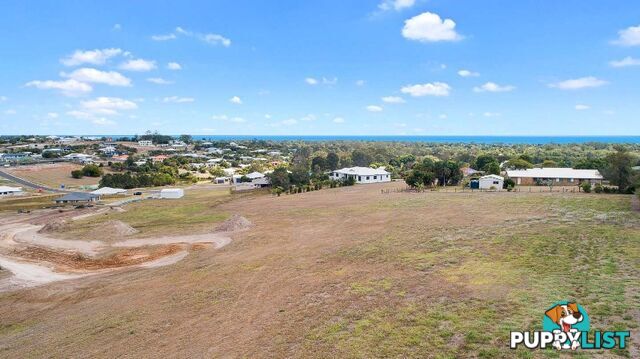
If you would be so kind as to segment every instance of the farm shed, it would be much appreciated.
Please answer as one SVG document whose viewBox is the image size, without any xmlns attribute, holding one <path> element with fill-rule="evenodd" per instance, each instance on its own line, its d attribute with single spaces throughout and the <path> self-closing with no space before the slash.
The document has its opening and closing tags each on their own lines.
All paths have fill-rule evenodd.
<svg viewBox="0 0 640 359">
<path fill-rule="evenodd" d="M 184 190 L 180 188 L 165 188 L 167 189 L 162 189 L 160 192 L 160 198 L 165 199 L 178 199 L 183 197 L 184 195 Z"/>
</svg>

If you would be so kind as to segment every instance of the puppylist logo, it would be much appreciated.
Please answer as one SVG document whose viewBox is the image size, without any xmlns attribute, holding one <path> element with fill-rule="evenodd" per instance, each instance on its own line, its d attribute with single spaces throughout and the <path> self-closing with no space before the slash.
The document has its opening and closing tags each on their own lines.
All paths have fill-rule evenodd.
<svg viewBox="0 0 640 359">
<path fill-rule="evenodd" d="M 627 339 L 630 335 L 630 331 L 595 331 L 589 334 L 590 321 L 586 310 L 580 305 L 574 302 L 562 301 L 556 303 L 546 310 L 543 318 L 542 331 L 526 332 L 511 332 L 510 339 L 510 349 L 516 349 L 519 345 L 531 349 L 552 347 L 558 350 L 567 349 L 575 350 L 580 349 L 612 349 L 616 348 L 623 349 L 627 347 Z"/>
</svg>

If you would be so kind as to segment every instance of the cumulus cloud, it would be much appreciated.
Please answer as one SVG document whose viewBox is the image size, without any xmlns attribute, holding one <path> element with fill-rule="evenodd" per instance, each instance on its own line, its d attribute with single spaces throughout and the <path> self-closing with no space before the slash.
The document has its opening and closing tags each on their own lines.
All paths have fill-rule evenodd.
<svg viewBox="0 0 640 359">
<path fill-rule="evenodd" d="M 385 0 L 379 4 L 378 8 L 383 11 L 393 10 L 398 11 L 408 8 L 412 7 L 415 3 L 415 0 Z"/>
<path fill-rule="evenodd" d="M 195 101 L 195 99 L 191 97 L 185 97 L 171 96 L 169 97 L 164 97 L 162 101 L 166 103 L 190 103 Z"/>
<path fill-rule="evenodd" d="M 59 117 L 59 114 L 55 112 L 49 112 L 48 114 L 47 112 L 47 117 L 53 119 L 55 119 Z"/>
<path fill-rule="evenodd" d="M 402 34 L 405 38 L 422 42 L 455 41 L 461 40 L 463 37 L 456 32 L 455 29 L 456 24 L 453 20 L 449 19 L 442 20 L 438 14 L 426 12 L 405 21 L 405 24 L 402 30 Z"/>
<path fill-rule="evenodd" d="M 497 117 L 501 116 L 501 113 L 495 112 L 484 112 L 483 115 L 485 117 Z"/>
<path fill-rule="evenodd" d="M 152 78 L 147 78 L 147 80 L 148 82 L 160 85 L 168 85 L 174 83 L 171 81 L 169 81 L 162 78 L 156 77 Z"/>
<path fill-rule="evenodd" d="M 573 90 L 587 88 L 593 88 L 603 86 L 609 82 L 593 77 L 593 76 L 579 78 L 562 81 L 555 83 L 549 84 L 549 87 L 554 88 L 565 90 Z"/>
<path fill-rule="evenodd" d="M 365 80 L 358 80 L 355 82 L 356 86 L 364 86 L 366 84 Z"/>
<path fill-rule="evenodd" d="M 612 67 L 616 67 L 616 68 L 620 67 L 635 66 L 639 66 L 640 64 L 640 59 L 633 58 L 629 56 L 628 56 L 620 60 L 614 61 L 610 61 L 609 64 Z"/>
<path fill-rule="evenodd" d="M 90 119 L 91 123 L 96 124 L 94 125 L 107 126 L 114 125 L 117 123 L 112 120 L 106 118 L 100 117 L 102 118 L 96 118 Z"/>
<path fill-rule="evenodd" d="M 130 71 L 144 72 L 149 71 L 156 69 L 155 61 L 150 60 L 138 59 L 132 59 L 122 63 L 119 67 L 120 69 Z"/>
<path fill-rule="evenodd" d="M 579 104 L 575 105 L 575 110 L 582 111 L 582 110 L 586 110 L 590 109 L 590 106 L 588 105 L 582 104 Z"/>
<path fill-rule="evenodd" d="M 131 81 L 130 79 L 115 71 L 103 71 L 92 68 L 79 68 L 70 73 L 61 73 L 61 76 L 82 82 L 106 84 L 112 86 L 125 86 L 123 87 L 131 86 Z"/>
<path fill-rule="evenodd" d="M 479 73 L 464 69 L 462 69 L 457 72 L 459 76 L 464 77 L 475 77 L 479 76 Z"/>
<path fill-rule="evenodd" d="M 244 118 L 240 117 L 234 117 L 230 119 L 231 122 L 238 123 L 244 123 L 247 121 Z"/>
<path fill-rule="evenodd" d="M 333 120 L 334 123 L 343 123 L 345 122 L 344 118 L 340 117 L 335 117 Z"/>
<path fill-rule="evenodd" d="M 397 96 L 387 96 L 381 98 L 383 102 L 393 104 L 398 104 L 407 102 L 401 97 Z"/>
<path fill-rule="evenodd" d="M 89 84 L 72 79 L 61 81 L 54 81 L 50 80 L 44 81 L 37 80 L 26 83 L 25 86 L 30 87 L 34 87 L 40 89 L 50 89 L 59 90 L 63 95 L 68 96 L 77 96 L 85 94 L 91 92 L 93 88 Z"/>
<path fill-rule="evenodd" d="M 8 109 L 4 111 L 4 114 L 7 115 L 14 115 L 18 112 L 16 110 L 12 109 Z"/>
<path fill-rule="evenodd" d="M 230 102 L 234 104 L 238 104 L 238 105 L 242 104 L 242 100 L 237 96 L 234 96 L 230 98 L 229 101 Z"/>
<path fill-rule="evenodd" d="M 336 77 L 331 78 L 327 78 L 323 77 L 322 79 L 322 83 L 325 85 L 333 85 L 337 84 L 338 80 Z"/>
<path fill-rule="evenodd" d="M 167 69 L 172 70 L 181 70 L 182 68 L 182 67 L 179 63 L 175 62 L 169 62 L 167 65 Z"/>
<path fill-rule="evenodd" d="M 9 99 L 5 96 L 0 96 L 0 102 L 4 102 L 8 100 Z"/>
<path fill-rule="evenodd" d="M 70 66 L 75 66 L 85 64 L 102 65 L 106 63 L 108 59 L 119 55 L 123 53 L 122 49 L 116 48 L 106 48 L 108 49 L 82 50 L 77 50 L 72 54 L 60 60 L 63 65 Z"/>
<path fill-rule="evenodd" d="M 451 88 L 447 83 L 439 82 L 435 82 L 431 83 L 419 84 L 412 85 L 408 85 L 401 88 L 401 92 L 407 94 L 414 97 L 431 96 L 448 96 L 450 92 Z"/>
<path fill-rule="evenodd" d="M 508 92 L 512 91 L 516 88 L 515 87 L 511 85 L 499 85 L 493 82 L 486 82 L 486 83 L 478 87 L 479 86 L 474 87 L 473 91 L 476 92 Z"/>
<path fill-rule="evenodd" d="M 164 41 L 173 40 L 178 38 L 178 36 L 190 37 L 195 38 L 203 42 L 214 45 L 221 45 L 228 48 L 231 44 L 231 40 L 227 38 L 222 35 L 214 33 L 203 33 L 187 30 L 181 27 L 176 27 L 174 32 L 167 34 L 155 35 L 151 36 L 152 40 L 157 41 Z"/>
<path fill-rule="evenodd" d="M 384 109 L 380 106 L 374 105 L 368 105 L 370 106 L 366 106 L 366 110 L 370 112 L 382 112 L 383 110 Z"/>
<path fill-rule="evenodd" d="M 626 46 L 636 46 L 640 45 L 640 25 L 636 26 L 632 26 L 622 30 L 618 31 L 618 38 L 612 42 L 617 45 Z"/>
<path fill-rule="evenodd" d="M 310 77 L 306 78 L 305 77 L 305 82 L 310 85 L 316 85 L 318 84 L 318 80 L 314 78 Z"/>
<path fill-rule="evenodd" d="M 203 41 L 210 44 L 216 45 L 220 44 L 224 46 L 225 47 L 229 47 L 231 44 L 231 40 L 219 34 L 208 33 L 210 34 L 205 34 L 199 35 L 199 38 Z"/>
<path fill-rule="evenodd" d="M 81 104 L 82 108 L 91 112 L 106 115 L 112 115 L 117 114 L 117 111 L 122 110 L 133 110 L 139 108 L 135 102 L 127 100 L 121 98 L 111 97 L 99 97 L 92 100 L 83 101 Z"/>
<path fill-rule="evenodd" d="M 291 118 L 290 119 L 286 119 L 280 122 L 283 125 L 294 125 L 298 123 L 297 119 Z"/>
</svg>

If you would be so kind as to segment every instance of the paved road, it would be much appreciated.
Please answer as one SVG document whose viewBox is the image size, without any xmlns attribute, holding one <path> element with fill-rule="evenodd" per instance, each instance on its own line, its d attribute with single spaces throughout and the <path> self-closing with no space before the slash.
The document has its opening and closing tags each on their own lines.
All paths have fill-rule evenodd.
<svg viewBox="0 0 640 359">
<path fill-rule="evenodd" d="M 60 193 L 63 193 L 67 191 L 43 186 L 15 176 L 1 170 L 0 171 L 0 177 L 3 177 L 9 180 L 27 187 L 33 188 L 37 190 L 48 191 Z"/>
</svg>

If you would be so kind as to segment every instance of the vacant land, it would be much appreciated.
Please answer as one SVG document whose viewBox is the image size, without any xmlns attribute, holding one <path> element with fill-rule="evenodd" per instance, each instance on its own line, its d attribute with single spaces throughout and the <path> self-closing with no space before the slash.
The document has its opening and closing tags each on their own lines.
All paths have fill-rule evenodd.
<svg viewBox="0 0 640 359">
<path fill-rule="evenodd" d="M 80 179 L 75 179 L 71 177 L 71 171 L 81 169 L 83 166 L 77 164 L 67 163 L 58 163 L 54 164 L 44 164 L 14 167 L 9 169 L 5 169 L 5 171 L 17 177 L 25 179 L 32 182 L 54 188 L 58 188 L 63 184 L 69 188 L 91 185 L 97 185 L 101 179 L 96 177 L 84 177 Z"/>
<path fill-rule="evenodd" d="M 509 330 L 540 330 L 544 309 L 557 300 L 575 299 L 589 311 L 592 329 L 612 330 L 629 329 L 634 337 L 628 351 L 589 353 L 604 356 L 638 357 L 640 308 L 640 215 L 631 210 L 631 196 L 572 193 L 381 193 L 380 189 L 398 186 L 392 183 L 349 187 L 278 197 L 268 196 L 231 197 L 218 192 L 197 193 L 184 201 L 148 201 L 126 207 L 127 211 L 79 221 L 60 236 L 104 236 L 83 228 L 97 228 L 102 221 L 120 220 L 140 231 L 136 236 L 178 232 L 199 233 L 232 214 L 241 214 L 254 224 L 249 230 L 234 235 L 232 243 L 217 251 L 205 248 L 194 252 L 172 266 L 150 269 L 134 269 L 54 283 L 39 287 L 0 294 L 0 357 L 477 357 L 558 357 L 556 351 L 511 351 L 508 347 Z"/>
</svg>

